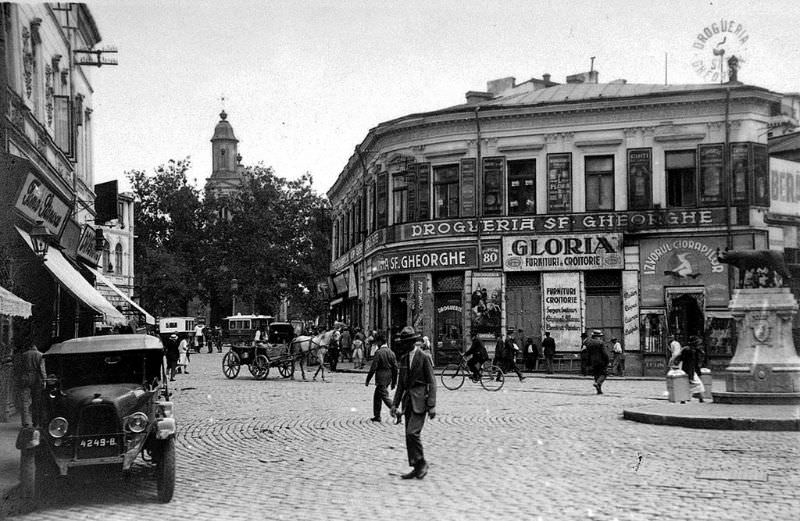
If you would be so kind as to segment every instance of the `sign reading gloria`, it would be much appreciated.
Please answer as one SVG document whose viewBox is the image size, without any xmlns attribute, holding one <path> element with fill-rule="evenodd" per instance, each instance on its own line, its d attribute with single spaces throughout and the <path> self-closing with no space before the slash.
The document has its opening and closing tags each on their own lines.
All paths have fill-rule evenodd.
<svg viewBox="0 0 800 521">
<path fill-rule="evenodd" d="M 29 173 L 18 196 L 15 208 L 33 221 L 43 220 L 44 226 L 53 234 L 59 237 L 65 225 L 71 208 L 32 174 Z"/>
<path fill-rule="evenodd" d="M 587 234 L 583 235 L 536 236 L 526 237 L 503 237 L 504 265 L 505 271 L 565 271 L 595 269 L 623 269 L 622 234 Z"/>
<path fill-rule="evenodd" d="M 474 245 L 467 247 L 444 247 L 428 250 L 418 250 L 378 254 L 371 258 L 373 277 L 381 274 L 406 272 L 427 271 L 473 268 L 477 266 L 477 249 Z"/>
</svg>

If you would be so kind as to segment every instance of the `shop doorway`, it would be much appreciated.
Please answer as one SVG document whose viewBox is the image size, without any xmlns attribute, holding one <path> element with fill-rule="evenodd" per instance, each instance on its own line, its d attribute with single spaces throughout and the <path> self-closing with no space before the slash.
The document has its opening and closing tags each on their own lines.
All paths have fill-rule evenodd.
<svg viewBox="0 0 800 521">
<path fill-rule="evenodd" d="M 538 273 L 508 273 L 506 281 L 506 320 L 508 327 L 523 329 L 525 336 L 531 338 L 538 347 L 541 342 L 543 324 L 541 313 L 541 279 Z"/>
<path fill-rule="evenodd" d="M 434 278 L 434 337 L 433 341 L 434 349 L 434 361 L 436 365 L 445 365 L 449 363 L 458 363 L 463 350 L 464 336 L 463 330 L 464 324 L 463 296 L 464 278 L 462 273 L 458 275 L 439 275 Z"/>
<path fill-rule="evenodd" d="M 705 325 L 704 300 L 704 295 L 702 291 L 696 292 L 675 292 L 667 291 L 667 313 L 669 333 L 674 335 L 677 340 L 683 345 L 687 344 L 690 337 L 694 335 L 703 338 Z"/>
</svg>

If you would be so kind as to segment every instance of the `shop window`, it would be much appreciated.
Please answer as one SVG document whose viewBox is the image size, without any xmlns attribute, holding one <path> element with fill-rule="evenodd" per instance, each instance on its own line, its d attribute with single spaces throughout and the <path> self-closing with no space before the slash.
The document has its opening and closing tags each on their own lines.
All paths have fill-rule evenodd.
<svg viewBox="0 0 800 521">
<path fill-rule="evenodd" d="M 508 215 L 528 215 L 536 213 L 536 186 L 535 182 L 536 170 L 536 159 L 529 159 L 525 160 L 507 161 L 508 175 Z"/>
<path fill-rule="evenodd" d="M 121 244 L 117 244 L 115 248 L 114 274 L 119 275 L 123 275 L 123 249 Z"/>
<path fill-rule="evenodd" d="M 731 143 L 730 148 L 731 172 L 731 189 L 734 202 L 744 203 L 748 202 L 748 180 L 751 161 L 750 162 L 749 144 L 745 143 Z"/>
<path fill-rule="evenodd" d="M 652 152 L 650 148 L 644 148 L 642 149 L 629 149 L 627 157 L 628 161 L 628 209 L 648 209 L 652 207 L 652 165 L 651 156 Z"/>
<path fill-rule="evenodd" d="M 393 217 L 393 224 L 399 224 L 408 222 L 408 185 L 405 172 L 392 176 L 392 195 Z"/>
<path fill-rule="evenodd" d="M 696 185 L 695 181 L 696 173 L 696 160 L 694 151 L 690 150 L 688 151 L 676 151 L 666 152 L 665 157 L 665 167 L 667 190 L 667 203 L 669 207 L 696 206 Z"/>
<path fill-rule="evenodd" d="M 72 108 L 69 96 L 54 96 L 54 131 L 56 144 L 66 155 L 71 156 L 73 141 L 71 137 L 72 126 L 71 122 Z"/>
<path fill-rule="evenodd" d="M 459 205 L 459 170 L 458 165 L 446 165 L 446 166 L 433 167 L 434 181 L 435 218 L 440 219 L 458 217 Z"/>
<path fill-rule="evenodd" d="M 483 159 L 483 178 L 484 182 L 483 205 L 483 216 L 502 215 L 503 203 L 502 191 L 503 187 L 503 157 L 488 157 Z"/>
<path fill-rule="evenodd" d="M 760 144 L 752 144 L 753 154 L 753 205 L 770 206 L 769 181 L 769 160 L 766 145 Z"/>
<path fill-rule="evenodd" d="M 547 154 L 547 213 L 566 212 L 571 211 L 572 206 L 571 202 L 572 194 L 572 176 L 571 153 Z"/>
<path fill-rule="evenodd" d="M 601 210 L 614 210 L 614 157 L 610 155 L 608 156 L 585 157 L 585 173 L 586 207 L 586 211 Z"/>
<path fill-rule="evenodd" d="M 701 206 L 720 204 L 724 202 L 723 193 L 723 145 L 701 145 L 698 147 L 699 161 L 699 179 L 700 197 L 699 202 Z"/>
</svg>

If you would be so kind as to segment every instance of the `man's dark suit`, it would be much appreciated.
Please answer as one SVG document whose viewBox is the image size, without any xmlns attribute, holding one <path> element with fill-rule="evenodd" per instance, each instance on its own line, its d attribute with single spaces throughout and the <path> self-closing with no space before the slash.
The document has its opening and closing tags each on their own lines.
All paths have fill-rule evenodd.
<svg viewBox="0 0 800 521">
<path fill-rule="evenodd" d="M 393 406 L 396 407 L 401 404 L 405 419 L 405 430 L 407 451 L 409 464 L 417 469 L 425 463 L 421 438 L 421 431 L 424 425 L 426 413 L 431 411 L 431 415 L 435 414 L 436 398 L 436 383 L 431 359 L 421 349 L 415 349 L 403 356 L 400 362 L 400 373 L 398 387 L 394 395 Z M 409 360 L 411 356 L 411 363 L 409 369 Z"/>
<path fill-rule="evenodd" d="M 380 419 L 381 406 L 382 402 L 388 407 L 392 407 L 387 388 L 390 384 L 393 390 L 397 382 L 398 370 L 396 358 L 393 352 L 392 352 L 385 343 L 375 354 L 369 371 L 367 375 L 365 384 L 368 385 L 373 375 L 375 375 L 376 388 L 373 397 L 373 419 Z"/>
</svg>

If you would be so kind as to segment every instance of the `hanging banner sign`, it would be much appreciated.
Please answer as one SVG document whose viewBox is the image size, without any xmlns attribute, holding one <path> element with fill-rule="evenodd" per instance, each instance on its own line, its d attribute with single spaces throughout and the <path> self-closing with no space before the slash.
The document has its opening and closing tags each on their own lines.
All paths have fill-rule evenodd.
<svg viewBox="0 0 800 521">
<path fill-rule="evenodd" d="M 41 220 L 50 233 L 56 236 L 60 235 L 66 223 L 70 210 L 70 206 L 62 200 L 32 173 L 29 173 L 19 193 L 15 206 L 17 210 L 34 222 Z"/>
<path fill-rule="evenodd" d="M 638 271 L 622 271 L 623 301 L 623 315 L 624 343 L 623 347 L 625 351 L 640 351 L 640 345 L 639 291 Z"/>
<path fill-rule="evenodd" d="M 770 202 L 770 212 L 776 214 L 800 217 L 800 163 L 774 158 L 770 158 L 770 189 L 771 193 Z"/>
<path fill-rule="evenodd" d="M 582 235 L 511 237 L 503 237 L 504 271 L 563 271 L 601 269 L 624 269 L 624 258 L 622 250 L 622 234 L 586 234 Z"/>
<path fill-rule="evenodd" d="M 561 273 L 542 273 L 543 314 L 545 331 L 549 331 L 556 344 L 557 352 L 569 351 L 576 352 L 580 350 L 581 344 L 580 335 L 583 329 L 582 312 L 582 300 L 580 288 L 580 272 L 563 272 Z"/>
</svg>

